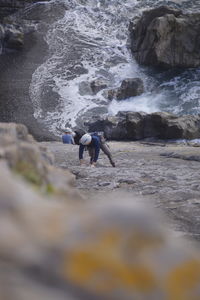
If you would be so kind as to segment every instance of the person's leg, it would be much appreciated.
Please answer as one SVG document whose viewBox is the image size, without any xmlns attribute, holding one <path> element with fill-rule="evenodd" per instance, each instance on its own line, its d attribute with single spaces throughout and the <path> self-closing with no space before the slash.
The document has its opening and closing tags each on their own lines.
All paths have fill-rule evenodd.
<svg viewBox="0 0 200 300">
<path fill-rule="evenodd" d="M 90 158 L 90 163 L 92 163 L 94 161 L 95 151 L 94 147 L 88 147 L 88 151 Z"/>
<path fill-rule="evenodd" d="M 102 151 L 103 151 L 105 155 L 107 155 L 108 158 L 112 166 L 115 167 L 115 163 L 113 159 L 112 155 L 108 146 L 105 141 L 105 138 L 103 137 L 101 137 L 100 142 L 101 140 L 100 147 Z"/>
</svg>

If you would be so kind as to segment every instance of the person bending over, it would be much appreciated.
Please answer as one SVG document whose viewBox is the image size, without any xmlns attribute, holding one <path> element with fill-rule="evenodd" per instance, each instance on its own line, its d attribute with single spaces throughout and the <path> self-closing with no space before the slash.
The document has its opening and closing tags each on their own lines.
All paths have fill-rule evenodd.
<svg viewBox="0 0 200 300">
<path fill-rule="evenodd" d="M 81 138 L 79 142 L 80 143 L 79 150 L 79 159 L 81 164 L 83 164 L 83 153 L 86 147 L 89 153 L 90 159 L 90 163 L 92 167 L 95 167 L 99 156 L 100 149 L 107 155 L 112 166 L 115 167 L 115 164 L 113 160 L 112 156 L 108 147 L 105 142 L 105 141 L 104 137 L 100 136 L 97 136 L 99 135 L 95 133 L 91 134 L 85 133 Z"/>
</svg>

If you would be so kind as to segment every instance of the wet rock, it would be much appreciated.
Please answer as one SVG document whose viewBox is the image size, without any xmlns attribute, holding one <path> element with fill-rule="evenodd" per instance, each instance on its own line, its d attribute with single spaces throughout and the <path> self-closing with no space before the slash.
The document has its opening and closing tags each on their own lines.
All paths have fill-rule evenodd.
<svg viewBox="0 0 200 300">
<path fill-rule="evenodd" d="M 109 90 L 107 92 L 107 96 L 109 100 L 115 99 L 120 100 L 121 100 L 132 97 L 137 96 L 143 93 L 144 91 L 143 81 L 139 78 L 128 78 L 124 80 L 123 80 L 120 87 L 115 89 Z"/>
<path fill-rule="evenodd" d="M 18 10 L 24 8 L 26 5 L 38 2 L 41 2 L 38 0 L 0 0 L 0 20 L 3 20 L 3 18 L 10 15 L 14 13 Z M 42 0 L 45 1 L 50 1 L 48 0 Z"/>
<path fill-rule="evenodd" d="M 184 14 L 180 11 L 166 6 L 162 6 L 154 9 L 145 11 L 137 23 L 130 26 L 132 45 L 132 51 L 137 61 L 142 64 L 155 66 L 168 67 L 196 67 L 200 65 L 199 42 L 198 36 L 200 29 L 200 13 Z"/>
<path fill-rule="evenodd" d="M 0 37 L 0 43 L 4 50 L 4 51 L 9 50 L 21 50 L 24 44 L 24 30 L 20 24 L 19 26 L 20 22 L 19 20 L 17 25 L 14 20 L 7 18 L 11 15 L 15 13 L 20 9 L 24 9 L 26 5 L 29 5 L 40 1 L 36 0 L 20 0 L 22 1 L 16 0 L 0 0 L 0 24 Z M 43 1 L 47 1 L 49 0 L 45 0 Z"/>
<path fill-rule="evenodd" d="M 115 116 L 97 117 L 92 120 L 94 122 L 88 123 L 89 127 L 89 131 L 103 131 L 107 139 L 120 140 L 135 140 L 147 138 L 172 139 L 194 139 L 200 137 L 200 115 L 189 115 L 177 116 L 169 113 L 161 112 L 156 113 L 148 114 L 141 112 L 120 112 Z"/>
<path fill-rule="evenodd" d="M 91 82 L 83 81 L 79 83 L 79 91 L 80 95 L 95 95 L 101 90 L 107 87 L 107 83 L 102 79 L 97 79 Z"/>
<path fill-rule="evenodd" d="M 22 28 L 18 28 L 20 27 L 17 25 L 9 25 L 1 28 L 4 28 L 3 32 L 1 29 L 0 40 L 1 50 L 0 54 L 2 54 L 2 52 L 9 52 L 13 51 L 20 50 L 23 48 L 24 42 L 24 33 Z"/>
<path fill-rule="evenodd" d="M 5 25 L 4 30 L 3 45 L 3 46 L 5 49 L 9 49 L 18 50 L 22 48 L 24 44 L 24 36 L 23 29 L 21 28 L 17 25 Z"/>
<path fill-rule="evenodd" d="M 104 79 L 100 78 L 101 79 L 97 79 L 91 82 L 90 84 L 93 94 L 97 94 L 100 90 L 107 88 L 107 83 Z"/>
</svg>

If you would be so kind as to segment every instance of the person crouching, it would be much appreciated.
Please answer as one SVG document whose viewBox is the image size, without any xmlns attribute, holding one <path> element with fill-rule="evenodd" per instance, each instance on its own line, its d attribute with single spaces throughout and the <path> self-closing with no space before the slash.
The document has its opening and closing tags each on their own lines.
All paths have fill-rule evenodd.
<svg viewBox="0 0 200 300">
<path fill-rule="evenodd" d="M 100 149 L 102 149 L 102 150 L 108 157 L 112 166 L 115 167 L 115 163 L 114 163 L 110 152 L 108 148 L 105 143 L 105 142 L 102 141 L 101 137 L 95 134 L 89 135 L 91 134 L 85 133 L 81 138 L 79 142 L 80 143 L 79 150 L 79 156 L 80 164 L 83 164 L 84 162 L 83 157 L 83 153 L 86 147 L 89 153 L 90 159 L 90 163 L 91 167 L 95 167 L 99 156 Z"/>
</svg>

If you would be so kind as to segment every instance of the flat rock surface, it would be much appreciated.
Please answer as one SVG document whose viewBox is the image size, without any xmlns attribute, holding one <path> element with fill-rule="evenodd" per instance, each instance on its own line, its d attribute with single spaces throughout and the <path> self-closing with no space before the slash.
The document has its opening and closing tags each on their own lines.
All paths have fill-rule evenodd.
<svg viewBox="0 0 200 300">
<path fill-rule="evenodd" d="M 180 144 L 137 142 L 108 142 L 116 164 L 116 168 L 111 167 L 106 156 L 101 151 L 97 168 L 92 168 L 88 165 L 80 166 L 78 158 L 78 146 L 74 145 L 68 145 L 57 142 L 45 142 L 44 144 L 55 154 L 55 164 L 60 167 L 68 169 L 77 176 L 76 187 L 89 197 L 100 196 L 110 191 L 114 191 L 117 193 L 121 190 L 131 193 L 140 197 L 144 200 L 156 207 L 158 207 L 167 215 L 170 225 L 178 234 L 193 238 L 199 241 L 200 236 L 200 148 L 194 145 Z M 87 152 L 85 152 L 85 160 L 88 164 L 89 158 Z"/>
</svg>

